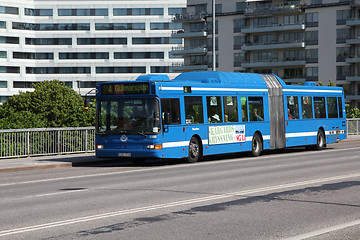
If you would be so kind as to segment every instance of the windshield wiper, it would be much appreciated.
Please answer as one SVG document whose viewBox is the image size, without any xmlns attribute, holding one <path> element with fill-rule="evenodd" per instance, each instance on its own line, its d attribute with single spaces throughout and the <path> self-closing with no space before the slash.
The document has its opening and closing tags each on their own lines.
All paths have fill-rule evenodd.
<svg viewBox="0 0 360 240">
<path fill-rule="evenodd" d="M 141 135 L 145 137 L 148 136 L 143 132 L 138 132 L 135 134 L 140 135 Z"/>
</svg>

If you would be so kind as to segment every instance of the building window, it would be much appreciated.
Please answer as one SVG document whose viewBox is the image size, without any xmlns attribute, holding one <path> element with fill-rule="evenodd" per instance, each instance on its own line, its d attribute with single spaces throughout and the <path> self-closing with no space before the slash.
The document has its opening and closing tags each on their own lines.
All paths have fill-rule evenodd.
<svg viewBox="0 0 360 240">
<path fill-rule="evenodd" d="M 8 66 L 0 66 L 0 73 L 20 73 L 20 67 Z"/>
<path fill-rule="evenodd" d="M 67 52 L 69 53 L 59 53 L 59 59 L 109 59 L 109 53 L 107 52 L 100 52 L 84 53 L 80 52 L 76 53 Z"/>
<path fill-rule="evenodd" d="M 1 43 L 8 44 L 19 44 L 19 38 L 17 37 L 8 37 L 0 36 L 0 45 Z"/>
<path fill-rule="evenodd" d="M 162 8 L 114 8 L 113 12 L 114 16 L 131 16 L 148 15 L 163 15 L 164 13 L 164 9 Z"/>
<path fill-rule="evenodd" d="M 146 67 L 96 67 L 96 73 L 99 74 L 110 74 L 127 73 L 146 73 Z"/>
<path fill-rule="evenodd" d="M 318 13 L 316 12 L 312 13 L 307 13 L 306 16 L 306 27 L 318 27 Z"/>
<path fill-rule="evenodd" d="M 351 72 L 351 67 L 348 65 L 344 65 L 346 66 L 338 66 L 336 67 L 337 73 L 337 80 L 346 80 L 346 76 L 350 76 L 352 75 Z"/>
<path fill-rule="evenodd" d="M 236 2 L 236 12 L 245 12 L 247 6 L 246 4 L 248 3 L 244 2 Z"/>
<path fill-rule="evenodd" d="M 6 29 L 6 21 L 0 21 L 0 29 Z"/>
<path fill-rule="evenodd" d="M 337 10 L 337 25 L 346 25 L 346 20 L 349 20 L 350 19 L 350 15 L 351 13 L 350 9 L 345 9 L 347 10 Z"/>
<path fill-rule="evenodd" d="M 336 43 L 346 43 L 346 40 L 351 38 L 351 29 L 349 28 L 342 28 L 344 29 L 339 29 L 335 30 L 337 31 L 337 36 Z"/>
<path fill-rule="evenodd" d="M 90 74 L 91 70 L 91 68 L 89 67 L 26 67 L 26 73 L 29 74 Z"/>
<path fill-rule="evenodd" d="M 305 53 L 306 53 L 306 63 L 318 63 L 318 49 L 307 49 Z"/>
<path fill-rule="evenodd" d="M 249 55 L 246 53 L 235 53 L 234 56 L 234 67 L 241 67 L 242 62 L 243 63 L 245 63 L 249 62 Z"/>
<path fill-rule="evenodd" d="M 309 67 L 307 68 L 306 69 L 306 76 L 308 81 L 317 81 L 318 79 L 318 67 Z"/>
<path fill-rule="evenodd" d="M 185 13 L 186 12 L 186 8 L 169 8 L 168 10 L 168 14 L 171 15 L 177 15 L 177 14 L 181 15 Z"/>
<path fill-rule="evenodd" d="M 318 31 L 308 31 L 305 33 L 306 41 L 306 45 L 318 45 Z"/>
<path fill-rule="evenodd" d="M 126 45 L 127 43 L 127 38 L 77 38 L 77 44 L 80 45 Z"/>
<path fill-rule="evenodd" d="M 170 73 L 171 71 L 170 72 L 170 67 L 168 66 L 151 66 L 151 73 Z"/>
<path fill-rule="evenodd" d="M 198 15 L 207 14 L 207 4 L 198 4 L 200 5 L 196 5 L 195 8 L 195 14 Z"/>
<path fill-rule="evenodd" d="M 336 61 L 339 62 L 346 62 L 346 58 L 351 57 L 350 54 L 350 47 L 337 47 L 336 50 Z M 356 57 L 358 57 L 357 55 Z"/>
<path fill-rule="evenodd" d="M 9 14 L 18 15 L 19 13 L 19 9 L 16 7 L 10 7 L 4 6 L 0 6 L 0 14 Z"/>
<path fill-rule="evenodd" d="M 13 52 L 13 58 L 16 59 L 39 59 L 37 60 L 46 59 L 54 59 L 54 54 L 52 53 L 39 53 L 21 52 Z"/>
<path fill-rule="evenodd" d="M 303 68 L 288 68 L 284 69 L 284 77 L 282 77 L 286 79 L 297 78 L 302 78 L 304 76 L 303 72 Z"/>
<path fill-rule="evenodd" d="M 33 85 L 37 83 L 38 82 L 28 82 L 18 81 L 14 81 L 13 83 L 13 87 L 16 88 L 33 88 Z"/>
<path fill-rule="evenodd" d="M 7 81 L 0 81 L 0 88 L 7 88 Z"/>
<path fill-rule="evenodd" d="M 95 26 L 95 30 L 145 30 L 145 23 L 96 23 Z"/>
<path fill-rule="evenodd" d="M 303 32 L 292 32 L 290 33 L 284 33 L 284 43 L 291 43 L 302 42 L 303 40 Z"/>
<path fill-rule="evenodd" d="M 70 38 L 25 38 L 25 41 L 26 45 L 72 45 L 72 39 Z"/>
<path fill-rule="evenodd" d="M 7 51 L 0 51 L 0 58 L 7 58 Z"/>
<path fill-rule="evenodd" d="M 164 52 L 114 52 L 114 59 L 163 59 L 164 57 Z"/>
<path fill-rule="evenodd" d="M 72 31 L 73 30 L 90 30 L 90 24 L 86 23 L 72 24 L 71 23 L 67 24 L 36 24 L 17 22 L 13 22 L 12 24 L 12 28 L 15 29 L 20 30 L 24 30 L 43 31 L 53 31 L 62 30 L 60 31 L 68 30 Z"/>
<path fill-rule="evenodd" d="M 304 51 L 302 50 L 286 50 L 285 52 L 284 50 L 283 60 L 286 61 L 293 61 L 304 60 Z"/>
<path fill-rule="evenodd" d="M 215 4 L 215 13 L 217 14 L 221 14 L 222 12 L 222 4 Z"/>
<path fill-rule="evenodd" d="M 108 16 L 108 9 L 58 9 L 58 15 L 61 16 Z"/>
<path fill-rule="evenodd" d="M 303 24 L 304 22 L 304 18 L 303 20 L 304 16 L 302 15 L 291 15 L 287 16 L 284 16 L 284 25 L 292 25 Z"/>
<path fill-rule="evenodd" d="M 35 9 L 25 8 L 25 15 L 30 16 L 53 16 L 53 10 L 51 9 Z"/>
</svg>

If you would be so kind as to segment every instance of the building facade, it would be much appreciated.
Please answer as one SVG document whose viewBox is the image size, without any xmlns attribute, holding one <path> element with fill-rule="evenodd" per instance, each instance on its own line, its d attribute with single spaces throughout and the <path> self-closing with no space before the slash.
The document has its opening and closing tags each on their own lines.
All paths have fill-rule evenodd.
<svg viewBox="0 0 360 240">
<path fill-rule="evenodd" d="M 8 97 L 21 91 L 27 91 L 32 89 L 32 84 L 40 81 L 56 79 L 66 83 L 84 96 L 98 82 L 135 79 L 139 74 L 160 73 L 168 73 L 172 77 L 171 66 L 184 62 L 181 56 L 174 56 L 170 53 L 172 49 L 183 46 L 182 39 L 175 39 L 171 37 L 172 30 L 182 29 L 182 23 L 171 22 L 176 14 L 182 14 L 186 4 L 186 0 L 113 0 L 106 1 L 98 0 L 67 0 L 63 1 L 53 0 L 2 0 L 0 4 L 0 102 L 5 101 Z"/>
<path fill-rule="evenodd" d="M 224 71 L 266 73 L 275 73 L 290 84 L 300 84 L 308 81 L 312 81 L 326 85 L 331 81 L 344 88 L 347 102 L 353 107 L 360 105 L 360 0 L 297 0 L 293 1 L 273 0 L 258 1 L 224 0 L 216 0 L 215 10 L 216 16 L 215 22 L 216 46 L 216 70 Z M 175 49 L 171 53 L 184 57 L 184 63 L 174 66 L 174 71 L 182 72 L 186 71 L 211 70 L 212 62 L 212 0 L 188 0 L 187 7 L 187 13 L 175 16 L 174 23 L 183 23 L 183 30 L 175 31 L 172 36 L 184 39 L 184 47 Z"/>
</svg>

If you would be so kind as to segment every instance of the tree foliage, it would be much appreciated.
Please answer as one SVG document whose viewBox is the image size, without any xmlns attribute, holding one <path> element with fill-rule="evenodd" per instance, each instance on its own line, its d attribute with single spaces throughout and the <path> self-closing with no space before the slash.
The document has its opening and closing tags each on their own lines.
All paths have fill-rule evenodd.
<svg viewBox="0 0 360 240">
<path fill-rule="evenodd" d="M 21 92 L 20 94 L 9 97 L 7 101 L 4 104 L 0 106 L 0 129 L 30 128 L 49 127 L 71 127 L 94 126 L 95 120 L 95 109 L 93 104 L 88 111 L 84 110 L 84 99 L 71 88 L 64 85 L 65 84 L 57 80 L 50 81 L 44 81 L 34 84 L 34 92 Z"/>
<path fill-rule="evenodd" d="M 349 109 L 349 105 L 347 104 L 346 104 L 346 117 L 349 118 L 360 118 L 360 109 L 356 107 L 351 109 Z"/>
</svg>

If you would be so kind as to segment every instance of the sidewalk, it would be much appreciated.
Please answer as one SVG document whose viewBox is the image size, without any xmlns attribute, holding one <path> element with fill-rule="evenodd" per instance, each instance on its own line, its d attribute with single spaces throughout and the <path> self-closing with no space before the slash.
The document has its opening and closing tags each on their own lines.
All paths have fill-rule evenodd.
<svg viewBox="0 0 360 240">
<path fill-rule="evenodd" d="M 24 158 L 0 159 L 0 173 L 33 170 L 40 169 L 61 168 L 84 165 L 93 163 L 106 161 L 106 159 L 99 159 L 95 157 L 95 153 L 82 153 L 80 154 L 59 155 L 45 156 L 34 157 Z M 356 142 L 360 141 L 360 135 L 350 135 L 347 139 L 341 142 Z"/>
</svg>

